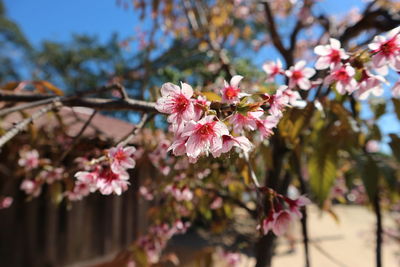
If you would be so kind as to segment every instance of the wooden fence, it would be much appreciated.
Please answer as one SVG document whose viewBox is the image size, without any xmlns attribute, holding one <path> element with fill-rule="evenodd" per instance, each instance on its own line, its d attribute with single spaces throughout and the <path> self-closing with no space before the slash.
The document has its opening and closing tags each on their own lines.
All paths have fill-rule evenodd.
<svg viewBox="0 0 400 267">
<path fill-rule="evenodd" d="M 73 203 L 69 209 L 65 203 L 57 206 L 49 201 L 49 192 L 44 191 L 40 197 L 31 201 L 26 202 L 26 195 L 18 189 L 20 181 L 15 181 L 15 196 L 13 205 L 7 209 L 0 210 L 0 267 L 43 267 L 64 266 L 100 257 L 120 250 L 132 243 L 139 234 L 145 231 L 146 225 L 146 213 L 147 205 L 138 195 L 139 178 L 151 177 L 152 168 L 144 165 L 149 164 L 145 162 L 131 172 L 131 185 L 128 191 L 121 196 L 102 196 L 98 194 L 91 195 L 82 201 Z"/>
</svg>

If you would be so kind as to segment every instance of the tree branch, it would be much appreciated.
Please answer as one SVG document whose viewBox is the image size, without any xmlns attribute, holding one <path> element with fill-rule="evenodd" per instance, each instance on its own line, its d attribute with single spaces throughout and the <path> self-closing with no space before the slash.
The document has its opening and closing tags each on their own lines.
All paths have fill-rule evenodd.
<svg viewBox="0 0 400 267">
<path fill-rule="evenodd" d="M 146 112 L 155 113 L 159 113 L 155 108 L 155 103 L 138 100 L 130 99 L 116 99 L 94 98 L 63 97 L 61 97 L 57 100 L 65 106 L 69 106 L 72 107 L 76 106 L 87 107 L 92 108 L 98 110 L 130 110 Z M 31 95 L 12 94 L 0 93 L 0 101 L 15 102 L 35 102 L 55 97 L 52 95 L 37 95 L 29 94 Z"/>
<path fill-rule="evenodd" d="M 265 1 L 261 3 L 263 3 L 267 20 L 267 21 L 269 25 L 269 30 L 271 37 L 272 41 L 274 45 L 284 58 L 287 65 L 287 67 L 293 65 L 293 57 L 289 51 L 285 48 L 283 44 L 277 29 L 275 22 L 269 3 Z"/>
<path fill-rule="evenodd" d="M 30 117 L 23 120 L 18 123 L 12 128 L 6 132 L 3 136 L 0 137 L 0 148 L 4 146 L 4 144 L 11 140 L 14 137 L 20 132 L 24 130 L 27 125 L 42 116 L 49 111 L 60 106 L 60 102 L 56 102 L 45 107 L 36 112 Z"/>
</svg>

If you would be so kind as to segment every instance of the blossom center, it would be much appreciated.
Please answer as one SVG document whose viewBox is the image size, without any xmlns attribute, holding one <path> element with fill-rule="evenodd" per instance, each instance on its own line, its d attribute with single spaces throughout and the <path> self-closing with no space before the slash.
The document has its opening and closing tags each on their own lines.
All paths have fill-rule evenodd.
<svg viewBox="0 0 400 267">
<path fill-rule="evenodd" d="M 349 77 L 349 76 L 345 69 L 341 69 L 337 71 L 335 76 L 336 76 L 337 79 L 343 81 L 348 79 Z"/>
<path fill-rule="evenodd" d="M 205 138 L 211 135 L 213 135 L 214 131 L 214 126 L 215 122 L 210 122 L 203 125 L 198 129 L 198 133 L 199 133 L 201 137 Z"/>
<path fill-rule="evenodd" d="M 330 57 L 331 61 L 337 63 L 341 61 L 341 59 L 340 52 L 338 50 L 334 49 L 332 49 L 330 55 Z"/>
<path fill-rule="evenodd" d="M 174 106 L 175 112 L 181 112 L 185 111 L 189 104 L 189 100 L 183 95 L 181 94 L 175 98 L 175 104 Z"/>
<path fill-rule="evenodd" d="M 114 158 L 118 161 L 124 161 L 126 159 L 126 155 L 125 154 L 122 150 L 118 150 L 115 155 Z"/>
<path fill-rule="evenodd" d="M 238 90 L 231 87 L 228 87 L 225 92 L 225 94 L 226 98 L 230 99 L 234 98 L 238 96 Z"/>
<path fill-rule="evenodd" d="M 380 46 L 380 50 L 385 56 L 389 56 L 395 53 L 398 48 L 396 45 L 395 40 L 396 42 L 396 38 L 393 38 L 384 43 Z"/>
<path fill-rule="evenodd" d="M 100 174 L 99 177 L 103 179 L 108 183 L 110 183 L 115 180 L 119 180 L 119 175 L 114 173 L 114 172 L 111 171 L 111 169 L 103 169 Z"/>
<path fill-rule="evenodd" d="M 294 72 L 293 70 L 292 77 L 294 80 L 298 80 L 302 78 L 303 78 L 303 73 L 299 70 L 295 70 Z"/>
</svg>

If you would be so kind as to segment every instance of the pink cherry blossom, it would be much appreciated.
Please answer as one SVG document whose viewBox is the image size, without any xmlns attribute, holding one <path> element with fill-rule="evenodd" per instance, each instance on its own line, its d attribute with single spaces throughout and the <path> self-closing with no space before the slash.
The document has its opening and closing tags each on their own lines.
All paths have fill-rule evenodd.
<svg viewBox="0 0 400 267">
<path fill-rule="evenodd" d="M 257 228 L 261 228 L 263 234 L 266 235 L 270 230 L 271 232 L 274 223 L 274 219 L 273 215 L 274 213 L 272 210 L 268 215 L 262 222 L 262 224 Z"/>
<path fill-rule="evenodd" d="M 379 152 L 380 148 L 379 142 L 376 140 L 370 140 L 366 143 L 365 147 L 366 151 L 370 153 L 374 153 Z"/>
<path fill-rule="evenodd" d="M 238 133 L 238 134 L 242 133 L 243 129 L 246 129 L 252 131 L 256 129 L 257 128 L 256 123 L 256 119 L 260 117 L 264 114 L 264 111 L 261 109 L 256 111 L 248 112 L 244 115 L 238 112 L 232 115 L 229 120 L 229 121 L 231 125 L 232 123 L 234 132 Z"/>
<path fill-rule="evenodd" d="M 81 200 L 88 195 L 91 191 L 91 186 L 88 184 L 84 182 L 80 181 L 76 181 L 74 187 L 72 191 L 68 191 L 63 194 L 68 198 L 69 201 L 77 201 Z"/>
<path fill-rule="evenodd" d="M 238 266 L 240 266 L 241 256 L 241 254 L 239 253 L 231 252 L 227 251 L 223 251 L 221 256 L 224 260 L 226 262 L 227 266 L 233 267 Z"/>
<path fill-rule="evenodd" d="M 98 173 L 97 184 L 96 182 L 97 187 L 101 194 L 105 195 L 109 195 L 113 193 L 120 195 L 125 191 L 128 189 L 129 181 L 128 183 L 129 177 L 129 175 L 125 172 L 121 172 L 115 173 L 109 168 L 104 168 Z"/>
<path fill-rule="evenodd" d="M 174 131 L 182 129 L 184 122 L 195 118 L 194 106 L 191 100 L 193 93 L 193 89 L 189 84 L 183 83 L 181 84 L 181 88 L 178 86 L 171 83 L 166 83 L 162 86 L 161 91 L 162 97 L 158 99 L 156 105 L 156 109 L 160 112 L 170 114 L 168 117 L 168 122 L 172 123 L 173 128 Z"/>
<path fill-rule="evenodd" d="M 234 136 L 228 135 L 223 135 L 222 138 L 222 147 L 218 150 L 213 153 L 214 158 L 215 157 L 219 157 L 222 153 L 226 153 L 230 151 L 234 146 L 239 148 L 246 152 L 250 151 L 253 147 L 252 143 L 249 140 L 249 139 L 244 136 L 232 137 Z"/>
<path fill-rule="evenodd" d="M 397 81 L 394 86 L 393 86 L 391 90 L 392 92 L 393 97 L 398 97 L 396 98 L 400 97 L 400 81 Z"/>
<path fill-rule="evenodd" d="M 244 76 L 236 75 L 231 78 L 229 85 L 226 80 L 225 82 L 224 80 L 224 87 L 221 91 L 222 97 L 222 103 L 235 104 L 239 102 L 241 97 L 243 97 L 247 95 L 247 94 L 241 92 L 239 85 L 240 81 L 244 78 L 242 77 Z"/>
<path fill-rule="evenodd" d="M 339 93 L 343 95 L 343 94 L 347 93 L 351 94 L 353 92 L 357 89 L 357 83 L 355 79 L 354 78 L 355 72 L 354 68 L 349 65 L 350 64 L 347 64 L 343 65 L 339 65 L 337 66 L 332 70 L 330 75 L 326 77 L 325 82 L 328 83 L 335 83 L 336 89 Z"/>
<path fill-rule="evenodd" d="M 143 196 L 146 200 L 150 201 L 154 199 L 154 195 L 147 189 L 148 188 L 144 186 L 140 186 L 139 191 L 140 195 Z"/>
<path fill-rule="evenodd" d="M 20 151 L 20 159 L 18 160 L 18 164 L 23 167 L 24 167 L 28 170 L 31 170 L 38 167 L 39 165 L 39 154 L 37 150 L 31 150 L 29 151 Z"/>
<path fill-rule="evenodd" d="M 289 211 L 292 215 L 295 218 L 299 218 L 299 220 L 302 216 L 301 211 L 300 213 L 300 208 L 307 205 L 311 203 L 311 202 L 308 198 L 303 195 L 301 196 L 295 200 L 293 200 L 289 198 L 285 198 L 286 203 L 289 205 Z"/>
<path fill-rule="evenodd" d="M 64 177 L 64 168 L 58 167 L 59 168 L 55 168 L 51 166 L 45 166 L 46 168 L 39 173 L 39 178 L 49 184 L 51 184 L 55 182 L 56 181 L 62 180 Z"/>
<path fill-rule="evenodd" d="M 214 152 L 218 150 L 222 147 L 222 135 L 228 135 L 229 132 L 225 124 L 221 122 L 214 116 L 207 116 L 197 122 L 193 121 L 188 122 L 184 129 L 182 133 L 182 137 L 189 137 L 186 143 L 186 154 L 190 157 L 195 159 L 202 153 Z"/>
<path fill-rule="evenodd" d="M 282 66 L 282 62 L 278 59 L 276 62 L 272 61 L 266 62 L 262 67 L 263 69 L 266 73 L 268 77 L 267 80 L 267 82 L 272 82 L 274 79 L 276 75 L 285 73 L 284 72 L 284 70 Z"/>
<path fill-rule="evenodd" d="M 4 209 L 9 208 L 12 204 L 13 202 L 13 198 L 11 197 L 1 197 L 0 202 L 0 209 Z"/>
<path fill-rule="evenodd" d="M 372 61 L 374 68 L 378 69 L 380 74 L 385 75 L 388 73 L 387 65 L 397 71 L 400 71 L 400 26 L 388 32 L 386 36 L 376 36 L 371 44 L 367 46 L 372 50 L 371 53 L 373 54 Z"/>
<path fill-rule="evenodd" d="M 20 186 L 20 189 L 24 191 L 26 194 L 31 195 L 34 197 L 36 197 L 40 195 L 41 191 L 41 185 L 38 181 L 32 180 L 23 180 L 23 181 Z"/>
<path fill-rule="evenodd" d="M 90 190 L 90 192 L 95 192 L 97 189 L 98 172 L 97 171 L 91 172 L 83 171 L 79 171 L 81 172 L 78 172 L 74 175 L 76 179 L 81 183 L 79 184 L 86 184 Z"/>
<path fill-rule="evenodd" d="M 283 111 L 289 104 L 296 105 L 298 100 L 301 99 L 301 98 L 298 92 L 290 89 L 289 90 L 287 86 L 283 85 L 278 88 L 278 89 L 275 94 L 271 95 L 267 94 L 264 94 L 265 97 L 270 106 L 269 111 L 270 114 L 278 118 L 282 116 L 283 115 Z"/>
<path fill-rule="evenodd" d="M 119 146 L 117 147 L 113 147 L 109 149 L 108 156 L 110 158 L 111 162 L 111 167 L 112 171 L 116 173 L 121 172 L 125 172 L 127 168 L 128 169 L 136 167 L 135 166 L 135 161 L 133 158 L 134 155 L 136 150 L 135 147 L 131 146 L 125 147 Z"/>
<path fill-rule="evenodd" d="M 221 208 L 223 205 L 223 199 L 220 197 L 216 197 L 211 203 L 210 205 L 210 209 L 214 210 L 217 209 Z"/>
<path fill-rule="evenodd" d="M 311 87 L 311 83 L 309 79 L 317 72 L 315 70 L 311 68 L 305 67 L 306 63 L 306 61 L 302 60 L 295 64 L 295 66 L 290 67 L 290 69 L 285 72 L 286 75 L 289 79 L 289 88 L 293 88 L 297 86 L 301 89 L 305 90 L 309 90 Z"/>
<path fill-rule="evenodd" d="M 179 202 L 184 201 L 188 201 L 192 200 L 193 196 L 193 194 L 189 187 L 185 186 L 181 188 L 175 185 L 169 185 L 163 190 L 167 193 L 169 193 Z"/>
<path fill-rule="evenodd" d="M 387 83 L 384 77 L 383 77 L 379 75 L 374 75 L 367 71 L 368 70 L 363 70 L 361 79 L 359 82 L 359 89 L 355 92 L 355 96 L 360 100 L 364 100 L 366 99 L 372 94 L 376 96 L 380 96 L 382 95 L 384 90 L 383 87 L 383 83 Z"/>
<path fill-rule="evenodd" d="M 325 69 L 330 67 L 333 68 L 337 65 L 341 63 L 342 60 L 346 59 L 350 58 L 349 57 L 341 47 L 341 45 L 340 41 L 336 40 L 337 39 L 330 38 L 330 44 L 328 45 L 320 45 L 316 47 L 315 47 L 314 51 L 319 57 L 315 65 L 315 68 L 320 70 Z"/>
<path fill-rule="evenodd" d="M 172 149 L 172 153 L 176 156 L 180 156 L 186 154 L 186 143 L 189 138 L 188 136 L 183 136 L 178 134 L 174 137 L 174 141 L 173 142 L 169 148 L 168 151 L 171 151 Z"/>
<path fill-rule="evenodd" d="M 280 210 L 280 211 L 273 214 L 273 217 L 274 221 L 272 226 L 272 230 L 273 232 L 276 236 L 280 236 L 284 234 L 287 230 L 288 229 L 293 218 L 291 215 L 291 213 L 286 210 Z"/>
<path fill-rule="evenodd" d="M 256 122 L 257 128 L 263 138 L 269 138 L 273 133 L 273 128 L 275 128 L 279 122 L 279 118 L 271 115 L 272 116 L 267 116 L 266 119 L 257 119 Z"/>
<path fill-rule="evenodd" d="M 206 98 L 202 96 L 198 96 L 197 98 L 193 100 L 195 116 L 194 120 L 200 120 L 204 113 L 204 109 L 205 110 L 209 109 L 211 102 L 206 100 Z"/>
</svg>

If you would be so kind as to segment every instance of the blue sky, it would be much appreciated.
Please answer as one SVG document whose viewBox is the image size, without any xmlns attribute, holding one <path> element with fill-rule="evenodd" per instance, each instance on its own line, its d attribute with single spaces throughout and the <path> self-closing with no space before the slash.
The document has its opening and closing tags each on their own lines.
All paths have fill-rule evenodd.
<svg viewBox="0 0 400 267">
<path fill-rule="evenodd" d="M 139 26 L 138 11 L 134 11 L 133 9 L 125 10 L 117 5 L 115 0 L 4 0 L 8 16 L 18 23 L 31 42 L 38 45 L 42 40 L 46 39 L 56 41 L 65 41 L 70 40 L 71 34 L 76 33 L 96 35 L 102 40 L 109 38 L 111 34 L 115 32 L 119 33 L 121 37 L 132 36 L 135 32 L 135 26 Z"/>
<path fill-rule="evenodd" d="M 149 20 L 142 22 L 139 19 L 139 11 L 135 11 L 131 6 L 128 11 L 117 5 L 115 0 L 4 0 L 8 16 L 18 23 L 23 31 L 31 42 L 35 45 L 39 45 L 43 40 L 62 41 L 68 41 L 73 33 L 95 35 L 104 41 L 108 39 L 112 33 L 118 33 L 121 38 L 125 38 L 131 36 L 135 36 L 137 27 L 141 27 L 148 28 Z M 315 8 L 315 11 L 342 16 L 354 7 L 362 8 L 365 4 L 365 0 L 327 0 L 319 2 Z M 395 132 L 400 133 L 400 124 L 394 114 L 387 114 L 380 120 L 380 124 L 385 133 Z M 262 56 L 258 55 L 257 58 L 266 60 L 276 58 L 276 52 L 272 52 L 268 48 L 266 54 Z M 256 60 L 256 63 L 261 65 L 261 61 Z M 364 111 L 365 116 L 368 116 L 368 112 Z M 390 105 L 388 109 L 393 109 Z"/>
</svg>

